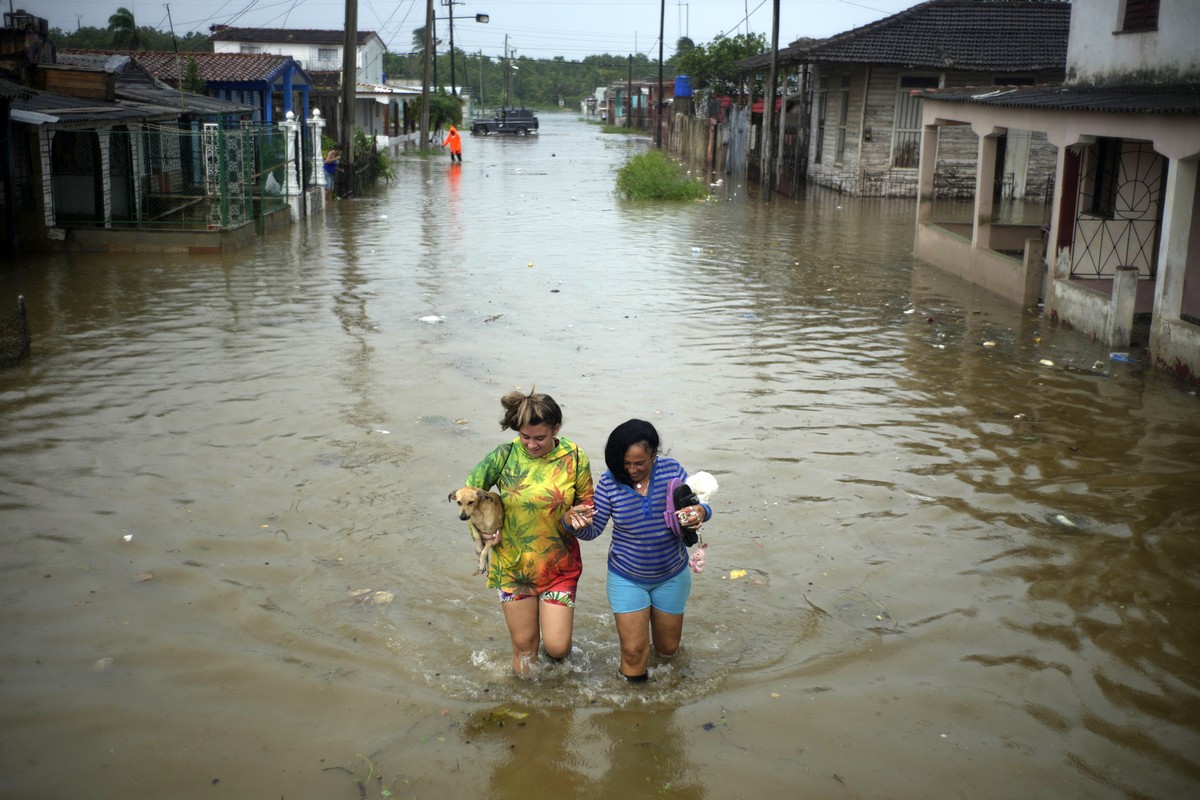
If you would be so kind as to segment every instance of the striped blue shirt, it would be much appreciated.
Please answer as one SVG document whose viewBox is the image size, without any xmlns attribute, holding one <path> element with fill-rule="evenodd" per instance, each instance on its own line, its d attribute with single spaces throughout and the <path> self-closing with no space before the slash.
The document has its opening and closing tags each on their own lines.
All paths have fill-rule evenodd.
<svg viewBox="0 0 1200 800">
<path fill-rule="evenodd" d="M 601 535 L 611 519 L 613 524 L 612 539 L 608 555 L 609 569 L 631 580 L 648 583 L 656 583 L 669 579 L 687 567 L 689 555 L 681 539 L 666 526 L 665 517 L 668 481 L 675 478 L 686 483 L 687 473 L 678 462 L 671 458 L 657 457 L 651 473 L 649 489 L 644 497 L 631 486 L 619 482 L 606 470 L 595 488 L 593 522 L 589 527 L 575 532 L 577 538 L 591 541 Z M 705 506 L 711 519 L 712 510 Z"/>
</svg>

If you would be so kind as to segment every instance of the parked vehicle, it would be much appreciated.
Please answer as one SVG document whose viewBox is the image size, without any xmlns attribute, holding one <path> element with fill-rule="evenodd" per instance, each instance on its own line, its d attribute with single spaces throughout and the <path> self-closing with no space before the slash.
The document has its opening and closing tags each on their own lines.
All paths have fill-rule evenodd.
<svg viewBox="0 0 1200 800">
<path fill-rule="evenodd" d="M 539 127 L 538 119 L 531 109 L 522 107 L 518 108 L 501 108 L 490 118 L 485 117 L 477 118 L 472 121 L 471 133 L 475 135 L 486 135 L 494 133 L 502 133 L 522 136 L 537 132 Z"/>
</svg>

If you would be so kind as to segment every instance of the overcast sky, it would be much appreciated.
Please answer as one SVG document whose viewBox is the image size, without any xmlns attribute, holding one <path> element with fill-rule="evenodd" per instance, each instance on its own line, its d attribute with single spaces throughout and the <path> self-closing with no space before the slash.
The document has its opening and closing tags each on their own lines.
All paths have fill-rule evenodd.
<svg viewBox="0 0 1200 800">
<path fill-rule="evenodd" d="M 697 43 L 708 43 L 721 34 L 763 33 L 769 42 L 773 0 L 665 0 L 665 11 L 661 0 L 455 0 L 453 7 L 455 47 L 492 56 L 503 56 L 506 34 L 509 46 L 520 55 L 536 58 L 562 56 L 571 61 L 596 53 L 626 54 L 640 52 L 657 59 L 661 12 L 665 31 L 664 56 L 669 57 L 679 36 L 687 36 Z M 48 19 L 50 26 L 72 31 L 78 26 L 107 27 L 107 19 L 119 6 L 131 9 L 138 24 L 169 31 L 168 6 L 176 34 L 207 30 L 213 24 L 255 27 L 343 29 L 346 0 L 171 0 L 168 5 L 160 0 L 7 0 L 4 10 L 21 9 Z M 781 48 L 800 36 L 826 37 L 885 17 L 916 4 L 920 0 L 781 0 L 779 39 Z M 358 29 L 376 31 L 394 53 L 412 50 L 412 30 L 424 24 L 425 0 L 358 0 Z M 434 0 L 436 16 L 446 18 L 450 12 L 446 0 Z M 448 40 L 447 19 L 436 22 L 439 38 Z M 489 24 L 475 23 L 474 14 L 489 14 Z"/>
</svg>

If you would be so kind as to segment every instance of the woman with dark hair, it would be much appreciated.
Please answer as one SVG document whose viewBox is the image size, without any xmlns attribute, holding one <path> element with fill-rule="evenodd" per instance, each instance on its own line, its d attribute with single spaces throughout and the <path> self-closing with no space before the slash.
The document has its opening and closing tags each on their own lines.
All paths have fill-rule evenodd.
<svg viewBox="0 0 1200 800">
<path fill-rule="evenodd" d="M 558 661 L 571 652 L 576 588 L 583 567 L 574 529 L 588 524 L 593 488 L 589 458 L 576 444 L 558 435 L 562 424 L 562 411 L 549 394 L 510 392 L 500 399 L 504 410 L 500 428 L 517 431 L 518 437 L 495 448 L 470 472 L 465 485 L 487 490 L 495 485 L 504 502 L 504 528 L 490 539 L 494 543 L 488 575 L 488 587 L 497 589 L 512 643 L 514 673 L 529 678 L 538 659 L 539 642 L 549 657 Z"/>
<path fill-rule="evenodd" d="M 691 589 L 688 551 L 681 536 L 667 521 L 666 513 L 673 510 L 681 526 L 694 529 L 713 515 L 709 505 L 695 503 L 675 510 L 671 490 L 674 482 L 687 482 L 687 473 L 676 460 L 659 455 L 660 438 L 652 423 L 633 418 L 613 429 L 605 446 L 606 471 L 595 488 L 592 523 L 574 533 L 578 538 L 590 540 L 601 535 L 611 518 L 613 524 L 612 539 L 608 556 L 607 593 L 621 644 L 620 675 L 630 682 L 646 682 L 650 645 L 662 657 L 672 656 L 680 646 L 686 601 Z"/>
</svg>

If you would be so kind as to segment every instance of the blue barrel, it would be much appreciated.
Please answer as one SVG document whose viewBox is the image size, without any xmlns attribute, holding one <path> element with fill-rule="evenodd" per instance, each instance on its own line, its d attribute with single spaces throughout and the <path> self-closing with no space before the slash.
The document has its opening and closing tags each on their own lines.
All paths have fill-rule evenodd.
<svg viewBox="0 0 1200 800">
<path fill-rule="evenodd" d="M 693 90 L 691 84 L 690 77 L 685 75 L 680 75 L 675 78 L 675 90 L 674 95 L 677 97 L 689 97 L 693 96 Z"/>
</svg>

